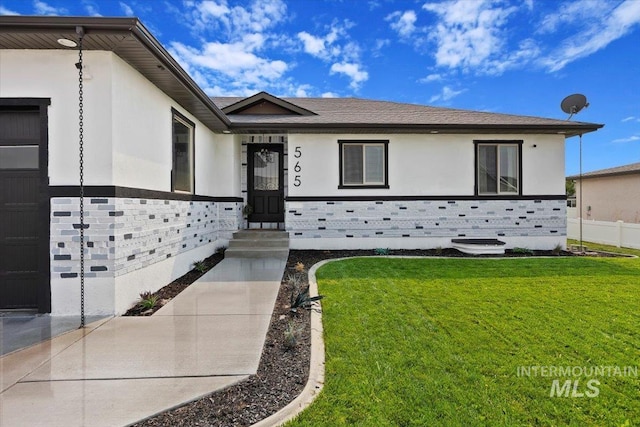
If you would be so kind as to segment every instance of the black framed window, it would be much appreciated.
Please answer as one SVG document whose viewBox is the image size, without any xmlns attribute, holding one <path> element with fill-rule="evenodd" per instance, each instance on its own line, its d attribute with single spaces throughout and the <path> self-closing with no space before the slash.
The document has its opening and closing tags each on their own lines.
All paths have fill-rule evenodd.
<svg viewBox="0 0 640 427">
<path fill-rule="evenodd" d="M 194 134 L 195 124 L 175 110 L 172 110 L 172 156 L 173 160 L 172 171 L 172 191 L 179 192 L 194 193 L 195 189 L 195 171 Z"/>
<path fill-rule="evenodd" d="M 389 188 L 388 183 L 388 140 L 355 141 L 339 140 L 339 159 L 340 177 L 339 188 Z"/>
<path fill-rule="evenodd" d="M 476 175 L 476 195 L 522 195 L 522 175 L 521 171 L 522 141 L 475 141 Z"/>
</svg>

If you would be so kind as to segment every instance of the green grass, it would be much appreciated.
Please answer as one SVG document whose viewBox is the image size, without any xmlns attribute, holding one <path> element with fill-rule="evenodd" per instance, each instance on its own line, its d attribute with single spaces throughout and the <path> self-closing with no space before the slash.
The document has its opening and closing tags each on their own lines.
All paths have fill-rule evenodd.
<svg viewBox="0 0 640 427">
<path fill-rule="evenodd" d="M 640 259 L 562 257 L 548 259 L 353 259 L 328 264 L 318 271 L 319 292 L 326 296 L 322 303 L 326 353 L 326 384 L 318 399 L 293 422 L 291 426 L 374 426 L 573 425 L 577 426 L 636 425 L 640 422 L 640 377 L 598 377 L 598 397 L 550 397 L 552 381 L 558 377 L 518 376 L 518 366 L 640 366 Z M 580 392 L 585 392 L 588 377 L 577 377 Z"/>
</svg>

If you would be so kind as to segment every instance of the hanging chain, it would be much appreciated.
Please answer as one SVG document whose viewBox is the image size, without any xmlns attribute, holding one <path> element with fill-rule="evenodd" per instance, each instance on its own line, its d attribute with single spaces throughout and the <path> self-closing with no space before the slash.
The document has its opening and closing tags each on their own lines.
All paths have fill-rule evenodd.
<svg viewBox="0 0 640 427">
<path fill-rule="evenodd" d="M 84 155 L 83 126 L 83 52 L 82 48 L 83 36 L 79 36 L 79 61 L 77 65 L 79 76 L 79 95 L 78 99 L 79 113 L 79 175 L 80 195 L 79 199 L 80 219 L 80 297 L 81 323 L 80 327 L 84 329 L 85 323 L 85 271 L 84 236 Z"/>
</svg>

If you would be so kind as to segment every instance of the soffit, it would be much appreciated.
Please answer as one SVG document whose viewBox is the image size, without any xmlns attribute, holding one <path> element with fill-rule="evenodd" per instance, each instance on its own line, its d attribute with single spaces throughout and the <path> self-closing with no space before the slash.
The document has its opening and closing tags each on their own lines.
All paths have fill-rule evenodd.
<svg viewBox="0 0 640 427">
<path fill-rule="evenodd" d="M 82 26 L 86 32 L 83 42 L 83 50 L 91 50 L 112 51 L 144 76 L 209 128 L 214 131 L 226 130 L 229 122 L 224 114 L 198 86 L 171 56 L 136 18 L 102 18 L 48 17 L 0 16 L 0 49 L 68 49 L 57 43 L 57 39 L 64 38 L 77 41 L 76 26 Z"/>
</svg>

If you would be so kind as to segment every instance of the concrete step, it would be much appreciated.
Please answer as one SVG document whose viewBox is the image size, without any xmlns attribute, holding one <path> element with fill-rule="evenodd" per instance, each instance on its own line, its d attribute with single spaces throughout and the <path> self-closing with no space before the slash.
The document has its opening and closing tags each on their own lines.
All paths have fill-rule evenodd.
<svg viewBox="0 0 640 427">
<path fill-rule="evenodd" d="M 289 248 L 289 239 L 285 238 L 271 239 L 234 239 L 230 240 L 229 244 L 229 248 L 249 248 L 247 249 L 256 248 Z"/>
<path fill-rule="evenodd" d="M 244 240 L 273 239 L 289 239 L 289 233 L 284 231 L 274 230 L 241 230 L 233 233 L 233 239 Z"/>
<path fill-rule="evenodd" d="M 290 250 L 281 248 L 242 248 L 234 247 L 236 248 L 229 247 L 225 252 L 225 258 L 282 258 L 286 259 Z"/>
</svg>

